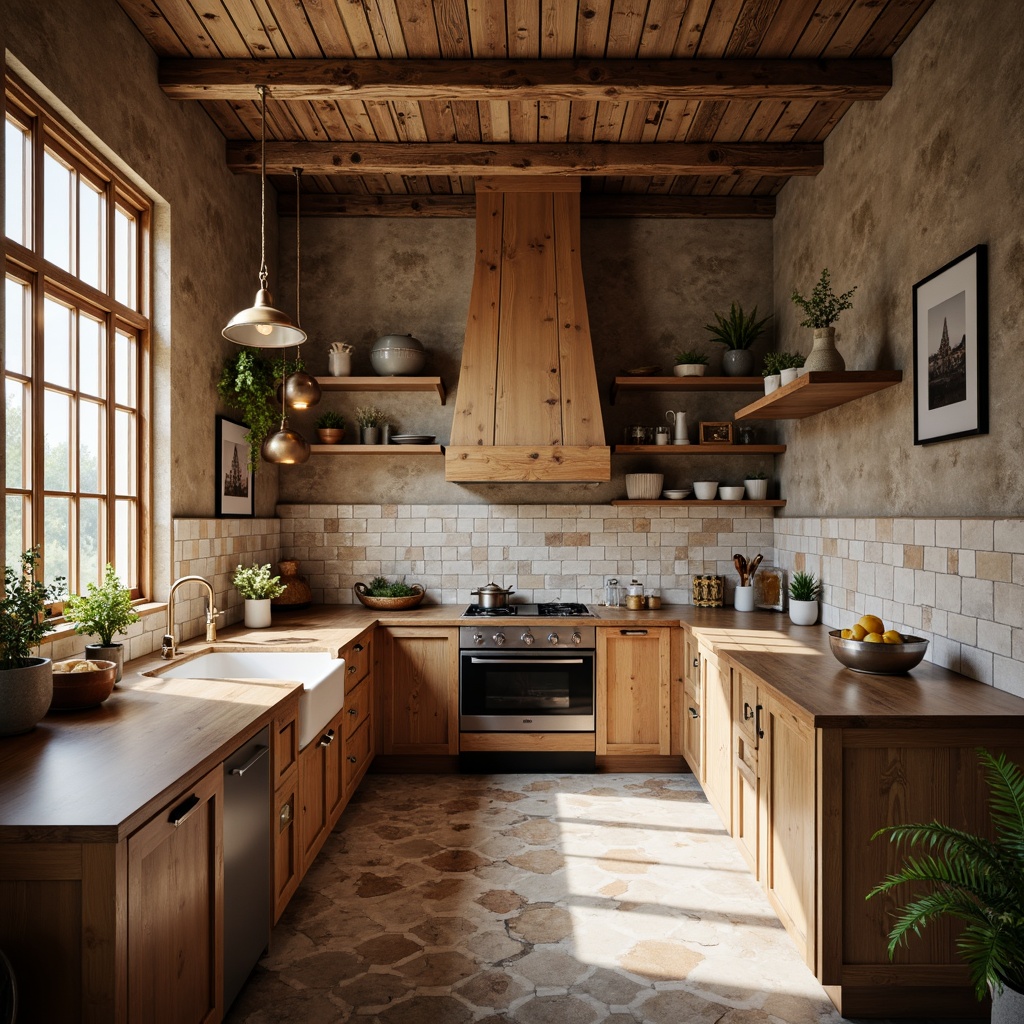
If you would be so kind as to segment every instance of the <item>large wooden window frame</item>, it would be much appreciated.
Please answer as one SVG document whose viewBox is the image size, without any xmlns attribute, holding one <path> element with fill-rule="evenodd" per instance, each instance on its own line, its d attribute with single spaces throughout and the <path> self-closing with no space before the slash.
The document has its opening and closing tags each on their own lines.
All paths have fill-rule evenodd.
<svg viewBox="0 0 1024 1024">
<path fill-rule="evenodd" d="M 136 599 L 152 596 L 152 493 L 151 450 L 152 394 L 151 332 L 152 263 L 151 258 L 152 203 L 26 87 L 7 72 L 5 79 L 7 117 L 28 133 L 30 153 L 28 237 L 23 244 L 8 236 L 5 240 L 5 274 L 29 288 L 28 344 L 31 364 L 23 374 L 6 371 L 6 378 L 26 386 L 30 404 L 24 448 L 29 470 L 28 487 L 5 487 L 5 496 L 20 495 L 28 503 L 27 546 L 44 545 L 44 499 L 57 497 L 69 499 L 68 590 L 82 592 L 91 578 L 82 579 L 79 510 L 82 500 L 100 500 L 100 574 L 104 562 L 112 562 Z M 101 445 L 100 490 L 80 490 L 79 416 L 72 414 L 70 431 L 71 475 L 69 488 L 45 488 L 44 466 L 45 392 L 67 392 L 76 411 L 82 394 L 76 374 L 69 388 L 56 388 L 52 382 L 44 383 L 44 312 L 49 298 L 103 324 L 104 348 L 102 417 L 105 443 Z M 44 258 L 44 156 L 50 152 L 104 197 L 105 261 L 99 288 Z M 136 223 L 134 255 L 135 289 L 132 306 L 116 298 L 116 219 L 118 209 L 128 213 Z M 129 407 L 118 404 L 116 351 L 119 335 L 134 341 L 134 426 L 128 437 L 117 435 L 117 417 Z M 118 461 L 134 456 L 134 494 L 118 492 Z M 134 538 L 118 538 L 118 505 L 131 512 L 135 525 Z M 42 572 L 47 579 L 46 552 L 42 546 Z M 79 267 L 79 252 L 72 259 L 73 269 Z"/>
</svg>

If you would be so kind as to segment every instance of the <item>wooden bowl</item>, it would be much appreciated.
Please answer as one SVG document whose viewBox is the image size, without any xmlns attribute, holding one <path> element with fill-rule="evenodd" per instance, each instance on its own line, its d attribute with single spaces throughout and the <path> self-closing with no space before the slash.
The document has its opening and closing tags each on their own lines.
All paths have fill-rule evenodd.
<svg viewBox="0 0 1024 1024">
<path fill-rule="evenodd" d="M 370 595 L 368 586 L 361 582 L 356 582 L 353 589 L 359 601 L 366 607 L 377 610 L 396 611 L 410 609 L 420 604 L 425 594 L 424 588 L 417 583 L 410 586 L 416 593 L 403 597 L 377 597 Z"/>
<path fill-rule="evenodd" d="M 115 662 L 104 660 L 71 659 L 54 665 L 53 678 L 53 695 L 49 711 L 64 711 L 79 710 L 98 706 L 110 696 L 116 682 L 117 666 Z M 90 671 L 75 672 L 69 671 L 59 671 L 58 665 L 70 668 L 82 663 L 99 667 Z"/>
</svg>

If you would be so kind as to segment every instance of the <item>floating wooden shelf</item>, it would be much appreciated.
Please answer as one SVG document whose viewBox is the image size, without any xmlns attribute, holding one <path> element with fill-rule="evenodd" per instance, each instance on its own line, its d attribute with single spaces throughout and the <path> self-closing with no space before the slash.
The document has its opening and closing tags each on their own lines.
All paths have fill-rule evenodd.
<svg viewBox="0 0 1024 1024">
<path fill-rule="evenodd" d="M 738 455 L 781 454 L 786 452 L 785 444 L 705 444 L 673 445 L 617 445 L 613 447 L 612 454 L 621 454 L 641 453 L 675 455 Z"/>
<path fill-rule="evenodd" d="M 763 377 L 714 377 L 704 376 L 700 377 L 654 376 L 650 377 L 628 376 L 619 376 L 614 378 L 610 393 L 610 401 L 613 406 L 619 391 L 643 392 L 685 392 L 764 391 Z"/>
<path fill-rule="evenodd" d="M 443 448 L 440 444 L 404 445 L 395 444 L 379 445 L 347 444 L 328 445 L 320 444 L 310 444 L 310 453 L 317 454 L 365 455 L 382 453 L 419 455 L 428 454 L 439 454 L 443 452 Z"/>
<path fill-rule="evenodd" d="M 903 377 L 901 370 L 888 371 L 847 371 L 833 372 L 811 371 L 773 392 L 738 410 L 734 415 L 734 420 L 753 419 L 798 419 L 807 417 L 860 398 L 900 383 Z"/>
<path fill-rule="evenodd" d="M 782 499 L 748 500 L 726 500 L 718 499 L 710 500 L 688 499 L 680 500 L 658 499 L 616 499 L 609 503 L 614 506 L 648 506 L 652 505 L 667 506 L 749 506 L 780 508 L 786 506 L 786 501 Z"/>
<path fill-rule="evenodd" d="M 442 407 L 446 402 L 446 392 L 444 383 L 440 377 L 399 376 L 389 377 L 372 376 L 368 377 L 339 377 L 328 376 L 315 378 L 323 391 L 356 392 L 424 392 L 437 391 Z"/>
</svg>

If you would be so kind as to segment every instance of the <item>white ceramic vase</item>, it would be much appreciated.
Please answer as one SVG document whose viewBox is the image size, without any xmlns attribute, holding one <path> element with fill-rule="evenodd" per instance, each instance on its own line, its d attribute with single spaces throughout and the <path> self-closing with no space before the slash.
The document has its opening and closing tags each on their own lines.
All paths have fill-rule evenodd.
<svg viewBox="0 0 1024 1024">
<path fill-rule="evenodd" d="M 263 628 L 271 626 L 271 599 L 244 599 L 244 625 L 248 628 Z"/>
<path fill-rule="evenodd" d="M 772 393 L 780 387 L 781 382 L 781 378 L 779 374 L 773 374 L 764 377 L 764 390 L 766 395 Z"/>
<path fill-rule="evenodd" d="M 817 621 L 818 613 L 818 603 L 816 599 L 811 601 L 790 599 L 789 604 L 789 616 L 792 623 L 803 626 L 812 625 Z"/>
<path fill-rule="evenodd" d="M 765 500 L 767 497 L 768 483 L 768 479 L 748 479 L 744 481 L 747 497 L 750 500 Z"/>
<path fill-rule="evenodd" d="M 752 611 L 754 606 L 753 591 L 753 585 L 739 586 L 735 587 L 734 602 L 734 607 L 736 611 Z"/>
</svg>

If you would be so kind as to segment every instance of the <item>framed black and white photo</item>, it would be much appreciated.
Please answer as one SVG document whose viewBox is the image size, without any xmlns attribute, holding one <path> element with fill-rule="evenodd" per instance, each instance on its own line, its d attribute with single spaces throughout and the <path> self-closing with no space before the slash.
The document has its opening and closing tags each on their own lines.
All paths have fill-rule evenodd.
<svg viewBox="0 0 1024 1024">
<path fill-rule="evenodd" d="M 216 419 L 216 466 L 217 488 L 216 513 L 217 517 L 254 517 L 254 478 L 248 467 L 249 448 L 246 440 L 247 426 L 218 415 Z"/>
<path fill-rule="evenodd" d="M 913 289 L 914 444 L 921 445 L 988 432 L 988 372 L 987 245 L 978 245 L 916 284 Z"/>
</svg>

